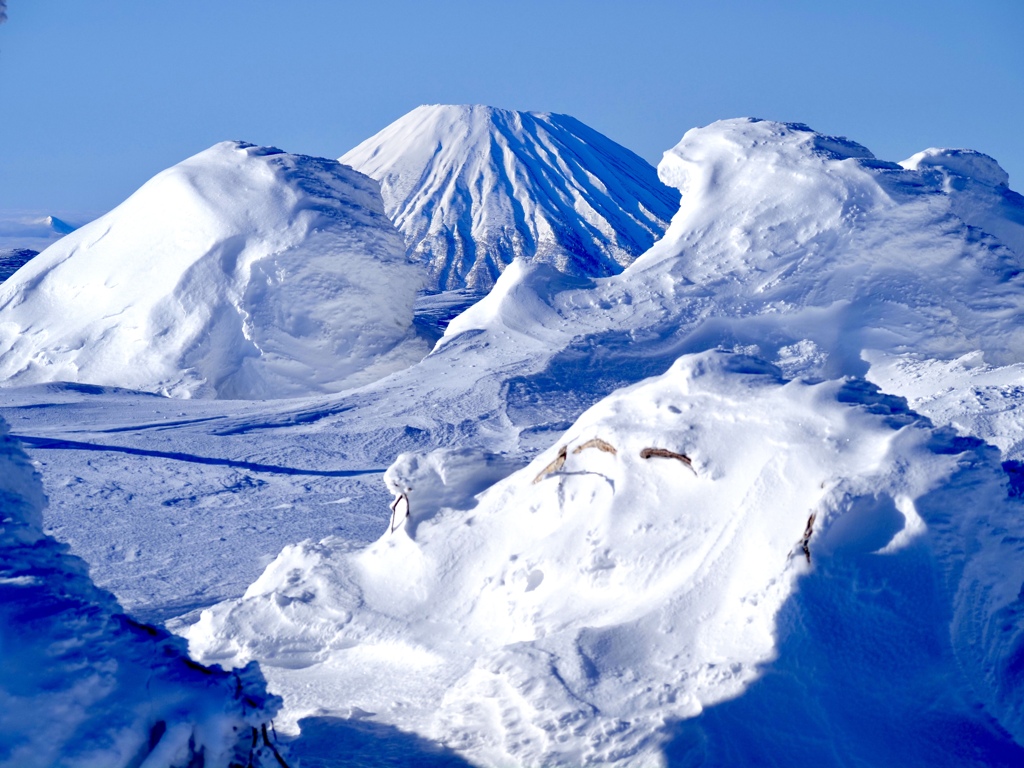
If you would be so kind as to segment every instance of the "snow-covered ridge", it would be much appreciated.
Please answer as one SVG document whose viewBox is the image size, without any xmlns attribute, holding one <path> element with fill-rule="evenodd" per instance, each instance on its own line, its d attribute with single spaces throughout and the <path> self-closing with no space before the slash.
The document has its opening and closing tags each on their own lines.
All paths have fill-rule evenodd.
<svg viewBox="0 0 1024 768">
<path fill-rule="evenodd" d="M 7 425 L 0 420 L 0 647 L 0 765 L 6 768 L 109 767 L 183 768 L 199 760 L 211 768 L 246 763 L 254 750 L 252 736 L 276 713 L 280 701 L 267 693 L 256 665 L 236 673 L 202 667 L 189 659 L 183 641 L 153 627 L 137 623 L 123 613 L 113 597 L 90 582 L 86 564 L 42 531 L 43 495 L 40 480 L 20 446 L 9 436 Z M 252 755 L 263 766 L 274 765 L 273 748 L 260 744 L 262 755 Z"/>
<path fill-rule="evenodd" d="M 719 347 L 742 350 L 778 364 L 790 375 L 871 377 L 869 359 L 878 354 L 946 361 L 972 355 L 988 365 L 1004 366 L 1024 359 L 1024 330 L 1017 319 L 1024 313 L 1024 258 L 1007 233 L 1024 221 L 1024 199 L 1005 188 L 997 199 L 948 185 L 942 173 L 906 169 L 874 158 L 860 144 L 815 133 L 805 126 L 739 119 L 690 130 L 660 163 L 659 174 L 682 191 L 680 207 L 664 237 L 620 275 L 598 281 L 558 281 L 529 264 L 506 271 L 489 297 L 450 323 L 440 347 L 455 355 L 486 357 L 494 370 L 514 370 L 529 391 L 576 370 L 588 373 L 573 385 L 601 393 L 667 367 L 679 354 Z M 901 382 L 890 381 L 893 393 L 904 394 Z M 945 424 L 956 419 L 947 411 Z"/>
<path fill-rule="evenodd" d="M 61 380 L 144 389 L 185 397 L 257 398 L 301 396 L 359 385 L 415 361 L 427 351 L 411 330 L 413 301 L 426 276 L 407 260 L 400 236 L 384 215 L 376 183 L 334 161 L 291 154 L 238 142 L 223 142 L 157 175 L 116 209 L 62 239 L 35 258 L 0 287 L 0 379 L 12 385 Z"/>
<path fill-rule="evenodd" d="M 604 276 L 618 272 L 659 238 L 676 208 L 675 195 L 659 183 L 653 167 L 636 155 L 568 115 L 507 111 L 486 106 L 428 105 L 417 108 L 343 155 L 339 160 L 380 181 L 387 212 L 403 234 L 411 254 L 429 265 L 434 288 L 489 289 L 503 269 L 516 257 L 549 263 L 572 275 Z"/>
<path fill-rule="evenodd" d="M 807 686 L 808 708 L 827 712 L 830 737 L 819 757 L 841 753 L 854 762 L 871 754 L 855 736 L 861 721 L 838 705 L 843 673 L 823 660 L 854 664 L 858 675 L 873 682 L 865 699 L 907 716 L 887 755 L 941 753 L 928 743 L 940 721 L 976 728 L 978 701 L 1018 739 L 1024 736 L 1024 693 L 1012 683 L 1016 649 L 1024 639 L 1024 612 L 1017 594 L 1023 576 L 1021 503 L 1008 499 L 997 450 L 933 426 L 864 381 L 786 382 L 773 367 L 748 357 L 707 353 L 683 358 L 665 374 L 616 393 L 584 413 L 556 443 L 525 468 L 472 497 L 502 466 L 466 451 L 402 456 L 387 475 L 397 501 L 397 530 L 357 553 L 334 539 L 288 547 L 241 599 L 212 608 L 189 632 L 191 650 L 205 660 L 241 664 L 258 657 L 285 701 L 288 723 L 312 713 L 360 713 L 439 740 L 486 765 L 659 764 L 674 720 L 687 719 L 743 693 L 790 644 L 806 645 L 800 659 L 781 657 L 776 675 L 810 667 L 824 676 Z M 851 637 L 838 641 L 827 626 L 779 624 L 783 610 L 841 615 Z M 891 637 L 927 631 L 931 645 L 907 649 L 907 660 L 894 662 L 884 654 Z M 933 721 L 922 677 L 940 679 L 953 702 Z M 735 742 L 767 746 L 778 737 L 749 722 L 732 725 Z M 990 749 L 1014 749 L 990 734 Z M 739 747 L 740 764 L 754 758 Z"/>
</svg>

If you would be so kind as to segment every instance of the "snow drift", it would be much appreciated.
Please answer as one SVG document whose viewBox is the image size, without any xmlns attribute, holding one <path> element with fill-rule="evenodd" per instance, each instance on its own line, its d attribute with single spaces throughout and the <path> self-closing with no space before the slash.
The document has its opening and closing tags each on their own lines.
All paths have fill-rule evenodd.
<svg viewBox="0 0 1024 768">
<path fill-rule="evenodd" d="M 565 273 L 600 277 L 618 272 L 659 238 L 676 208 L 675 194 L 660 184 L 653 168 L 637 155 L 567 115 L 510 111 L 481 106 L 431 105 L 418 107 L 341 157 L 340 161 L 380 181 L 386 211 L 403 234 L 411 255 L 429 265 L 434 288 L 488 290 L 503 269 L 516 257 L 552 264 Z"/>
<path fill-rule="evenodd" d="M 957 165 L 957 174 L 973 172 L 976 179 L 953 183 L 931 166 L 918 171 L 875 159 L 867 149 L 849 140 L 821 135 L 804 126 L 738 118 L 689 131 L 659 164 L 659 175 L 683 193 L 679 209 L 664 237 L 620 275 L 598 280 L 563 279 L 538 265 L 518 264 L 505 271 L 488 297 L 451 322 L 437 350 L 487 369 L 507 394 L 506 413 L 524 432 L 542 423 L 563 423 L 570 392 L 585 403 L 647 375 L 661 372 L 680 355 L 719 347 L 749 353 L 779 365 L 787 375 L 817 377 L 866 376 L 945 423 L 974 423 L 983 439 L 997 436 L 987 417 L 1001 404 L 967 397 L 930 411 L 927 405 L 945 389 L 941 376 L 928 377 L 940 390 L 923 392 L 920 365 L 1011 366 L 1024 359 L 1024 257 L 999 236 L 1024 220 L 1024 199 L 1002 186 L 994 161 Z M 998 426 L 1000 446 L 1015 446 L 1024 436 L 1020 422 L 1013 437 L 1004 418 Z M 443 362 L 429 359 L 411 375 L 429 376 L 428 369 Z"/>
<path fill-rule="evenodd" d="M 888 748 L 894 757 L 901 742 L 946 764 L 973 764 L 967 749 L 944 758 L 927 744 L 936 719 L 926 711 L 930 687 L 898 690 L 917 674 L 952 691 L 943 718 L 986 731 L 991 754 L 1021 755 L 971 707 L 979 701 L 1018 739 L 1024 736 L 1024 692 L 1015 684 L 1024 634 L 1021 504 L 1009 499 L 997 450 L 938 429 L 868 383 L 854 379 L 814 384 L 783 380 L 776 369 L 750 357 L 708 353 L 683 358 L 665 374 L 616 393 L 586 412 L 557 443 L 527 466 L 473 498 L 473 477 L 494 479 L 495 463 L 463 452 L 400 456 L 387 478 L 399 498 L 399 530 L 357 553 L 332 539 L 288 547 L 241 599 L 208 610 L 189 632 L 191 650 L 205 660 L 241 664 L 258 657 L 286 702 L 289 723 L 313 713 L 362 714 L 437 739 L 484 764 L 652 764 L 671 736 L 668 724 L 742 694 L 779 651 L 779 640 L 795 630 L 777 624 L 782 607 L 797 601 L 804 581 L 828 580 L 830 605 L 808 604 L 849 618 L 864 656 L 855 662 L 861 679 L 878 681 L 876 698 L 890 710 L 915 714 Z M 872 656 L 906 627 L 872 591 L 876 583 L 913 608 L 930 630 L 931 647 L 907 649 L 914 660 L 896 664 Z M 837 742 L 822 750 L 820 765 L 865 756 L 863 744 L 841 742 L 864 723 L 843 713 L 825 679 L 823 699 Z M 834 641 L 806 651 L 805 666 L 842 648 Z"/>
<path fill-rule="evenodd" d="M 417 360 L 427 351 L 412 332 L 412 305 L 425 277 L 407 260 L 400 236 L 384 215 L 376 183 L 334 162 L 236 142 L 223 142 L 157 175 L 116 209 L 62 239 L 35 258 L 0 287 L 0 378 L 9 384 L 72 381 L 156 391 L 179 397 L 262 398 L 299 396 L 357 386 Z"/>
<path fill-rule="evenodd" d="M 225 768 L 231 763 L 246 764 L 254 750 L 252 734 L 270 720 L 280 701 L 266 693 L 262 677 L 255 665 L 235 673 L 202 667 L 188 657 L 184 641 L 125 616 L 112 596 L 91 583 L 85 563 L 42 532 L 42 512 L 45 502 L 40 482 L 25 454 L 0 421 L 0 553 L 0 752 L 0 766 L 27 768 L 60 765 L 69 768 L 135 766 L 178 768 L 200 764 Z M 261 745 L 254 759 L 267 766 L 274 764 L 274 748 Z"/>
</svg>

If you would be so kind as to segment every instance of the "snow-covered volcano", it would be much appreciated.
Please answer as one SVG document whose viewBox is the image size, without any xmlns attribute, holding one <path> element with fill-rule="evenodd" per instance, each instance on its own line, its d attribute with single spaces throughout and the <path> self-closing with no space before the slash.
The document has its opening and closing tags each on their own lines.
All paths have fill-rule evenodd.
<svg viewBox="0 0 1024 768">
<path fill-rule="evenodd" d="M 237 142 L 223 142 L 157 175 L 116 209 L 58 241 L 0 286 L 0 379 L 9 384 L 68 381 L 136 388 L 186 397 L 256 398 L 298 396 L 361 384 L 415 361 L 427 351 L 412 331 L 412 305 L 426 275 L 407 258 L 400 236 L 385 216 L 376 182 L 335 162 Z"/>
<path fill-rule="evenodd" d="M 489 289 L 503 269 L 516 257 L 552 264 L 571 275 L 602 276 L 617 273 L 660 237 L 677 207 L 677 196 L 658 181 L 654 168 L 637 155 L 567 115 L 510 111 L 483 106 L 429 105 L 415 109 L 342 156 L 339 160 L 380 181 L 387 213 L 402 232 L 411 253 L 429 265 L 434 286 L 440 289 Z"/>
</svg>

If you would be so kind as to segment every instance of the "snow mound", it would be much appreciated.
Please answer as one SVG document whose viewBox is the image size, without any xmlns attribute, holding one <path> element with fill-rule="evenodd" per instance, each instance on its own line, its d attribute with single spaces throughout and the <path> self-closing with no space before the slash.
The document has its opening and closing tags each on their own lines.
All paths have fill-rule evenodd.
<svg viewBox="0 0 1024 768">
<path fill-rule="evenodd" d="M 1024 197 L 1009 189 L 1009 176 L 992 157 L 976 151 L 967 149 L 945 149 L 929 148 L 900 163 L 902 167 L 936 178 L 944 191 L 950 198 L 953 212 L 967 224 L 995 235 L 1006 245 L 1012 248 L 1018 257 L 1024 259 Z"/>
<path fill-rule="evenodd" d="M 965 149 L 929 148 L 900 163 L 902 167 L 912 170 L 940 169 L 959 176 L 996 187 L 1009 187 L 1009 177 L 994 158 L 975 150 Z"/>
<path fill-rule="evenodd" d="M 853 763 L 886 737 L 851 738 L 857 728 L 884 728 L 891 715 L 901 733 L 888 741 L 891 759 L 902 748 L 936 753 L 936 765 L 971 765 L 961 747 L 947 754 L 931 745 L 939 716 L 928 713 L 934 691 L 947 692 L 942 716 L 955 726 L 989 728 L 989 740 L 1009 755 L 1016 747 L 986 725 L 978 701 L 1018 739 L 1024 737 L 1024 691 L 1017 683 L 1024 629 L 1021 505 L 1008 497 L 997 450 L 939 429 L 860 379 L 811 384 L 781 379 L 778 369 L 750 357 L 713 352 L 681 358 L 667 373 L 615 393 L 583 414 L 559 441 L 530 464 L 475 496 L 478 480 L 494 477 L 494 463 L 481 457 L 476 479 L 468 452 L 402 456 L 387 473 L 400 528 L 360 552 L 335 539 L 287 547 L 240 599 L 207 610 L 187 634 L 198 658 L 237 665 L 260 658 L 272 686 L 284 696 L 288 724 L 312 714 L 369 717 L 443 742 L 481 765 L 659 764 L 669 748 L 691 760 L 702 750 L 681 740 L 677 726 L 750 690 L 773 661 L 787 662 L 784 643 L 807 642 L 796 667 L 824 667 L 823 678 L 807 686 L 810 709 L 823 712 L 831 734 L 817 764 Z M 841 615 L 850 637 L 817 637 L 804 626 L 782 621 L 797 606 L 817 616 Z M 755 763 L 761 738 L 775 738 L 741 722 L 729 735 L 734 765 Z M 865 711 L 849 712 L 840 683 L 849 668 L 872 682 Z M 925 647 L 890 648 L 903 631 L 927 631 Z M 774 712 L 791 705 L 782 696 L 766 703 Z"/>
<path fill-rule="evenodd" d="M 564 421 L 569 390 L 586 404 L 625 384 L 664 370 L 679 355 L 721 347 L 754 355 L 779 365 L 787 375 L 829 378 L 849 375 L 870 377 L 873 355 L 911 355 L 917 360 L 951 361 L 972 354 L 991 367 L 1013 365 L 1024 358 L 1024 330 L 1017 319 L 1024 313 L 1024 251 L 1018 252 L 1012 233 L 1019 225 L 1012 191 L 977 193 L 948 188 L 938 172 L 910 170 L 872 158 L 869 151 L 848 140 L 820 135 L 805 126 L 737 118 L 690 130 L 658 166 L 662 178 L 682 191 L 680 207 L 664 237 L 619 275 L 603 279 L 559 279 L 526 262 L 505 271 L 488 297 L 451 322 L 438 347 L 449 357 L 490 370 L 506 389 L 507 413 L 523 433 L 539 424 Z M 914 379 L 887 380 L 887 392 L 920 395 Z M 435 353 L 420 372 L 446 361 Z"/>
<path fill-rule="evenodd" d="M 516 257 L 545 262 L 571 274 L 601 276 L 617 273 L 660 237 L 677 206 L 674 194 L 659 183 L 654 169 L 640 157 L 567 115 L 511 111 L 482 106 L 431 105 L 418 107 L 341 157 L 340 161 L 380 181 L 387 213 L 403 233 L 411 255 L 429 265 L 434 288 L 489 290 L 502 270 Z"/>
<path fill-rule="evenodd" d="M 112 596 L 91 583 L 86 564 L 42 531 L 42 511 L 46 502 L 39 478 L 24 453 L 0 421 L 0 552 L 0 726 L 0 766 L 26 768 L 60 765 L 69 768 L 135 766 L 181 768 L 198 764 L 226 767 L 253 759 L 263 766 L 276 765 L 272 741 L 255 751 L 253 737 L 277 710 L 281 701 L 269 694 L 255 664 L 235 673 L 199 666 L 188 657 L 184 641 L 125 616 Z"/>
<path fill-rule="evenodd" d="M 157 175 L 114 210 L 49 247 L 0 287 L 0 379 L 14 385 L 67 380 L 161 392 L 177 397 L 262 398 L 300 396 L 358 386 L 418 360 L 427 350 L 412 331 L 412 307 L 425 276 L 405 255 L 400 235 L 385 217 L 376 183 L 336 162 L 238 142 L 223 142 Z"/>
</svg>

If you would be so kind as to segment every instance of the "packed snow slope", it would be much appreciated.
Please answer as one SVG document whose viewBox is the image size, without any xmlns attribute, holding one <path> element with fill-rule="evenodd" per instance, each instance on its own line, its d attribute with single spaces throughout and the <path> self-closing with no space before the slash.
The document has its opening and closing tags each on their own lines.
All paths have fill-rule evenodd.
<svg viewBox="0 0 1024 768">
<path fill-rule="evenodd" d="M 0 380 L 9 385 L 57 381 L 83 382 L 159 392 L 177 397 L 278 398 L 336 391 L 370 381 L 418 359 L 427 351 L 412 329 L 412 306 L 425 275 L 407 260 L 399 234 L 385 217 L 376 183 L 334 161 L 283 153 L 279 150 L 225 141 L 157 175 L 116 209 L 72 233 L 37 256 L 0 287 Z"/>
<path fill-rule="evenodd" d="M 190 649 L 205 661 L 240 665 L 259 658 L 272 684 L 285 697 L 287 723 L 309 715 L 368 716 L 438 740 L 482 765 L 652 765 L 662 763 L 667 744 L 693 766 L 709 756 L 705 747 L 680 741 L 671 725 L 741 695 L 780 654 L 780 642 L 803 643 L 800 664 L 777 674 L 802 681 L 801 666 L 823 676 L 807 682 L 806 706 L 828 720 L 829 733 L 789 745 L 762 722 L 738 723 L 711 751 L 735 745 L 732 762 L 711 755 L 710 764 L 792 764 L 792 749 L 815 765 L 1013 765 L 1024 756 L 1011 737 L 1024 740 L 1024 689 L 1019 684 L 1024 643 L 1024 506 L 1008 497 L 998 450 L 931 424 L 861 379 L 811 383 L 782 380 L 778 370 L 752 358 L 713 352 L 681 358 L 666 374 L 618 392 L 591 408 L 548 450 L 505 480 L 502 460 L 460 449 L 401 455 L 385 477 L 396 498 L 396 530 L 359 552 L 335 538 L 288 547 L 240 599 L 207 611 L 189 631 Z M 810 615 L 806 626 L 780 624 L 780 613 L 797 607 Z M 786 691 L 767 705 L 777 713 L 789 708 Z M 836 637 L 829 616 L 838 616 L 850 636 Z M 851 675 L 858 679 L 857 695 L 844 688 Z M 863 710 L 842 703 L 854 694 Z M 940 734 L 950 728 L 967 739 Z"/>
<path fill-rule="evenodd" d="M 276 765 L 272 742 L 255 751 L 252 737 L 277 711 L 280 701 L 267 693 L 256 665 L 236 674 L 203 667 L 189 659 L 184 642 L 156 628 L 135 622 L 123 613 L 112 595 L 91 583 L 85 563 L 41 530 L 45 500 L 39 478 L 27 457 L 0 420 L 0 648 L 0 766 L 7 768 L 72 768 L 111 767 L 184 768 L 198 764 L 222 768 L 235 764 Z"/>
<path fill-rule="evenodd" d="M 433 287 L 440 290 L 467 288 L 486 291 L 515 257 L 551 264 L 571 275 L 604 276 L 617 273 L 660 237 L 677 206 L 675 194 L 660 183 L 653 167 L 637 155 L 567 115 L 511 111 L 476 105 L 426 105 L 415 109 L 341 157 L 340 161 L 380 181 L 386 211 L 401 231 L 412 256 L 429 265 Z"/>
</svg>

